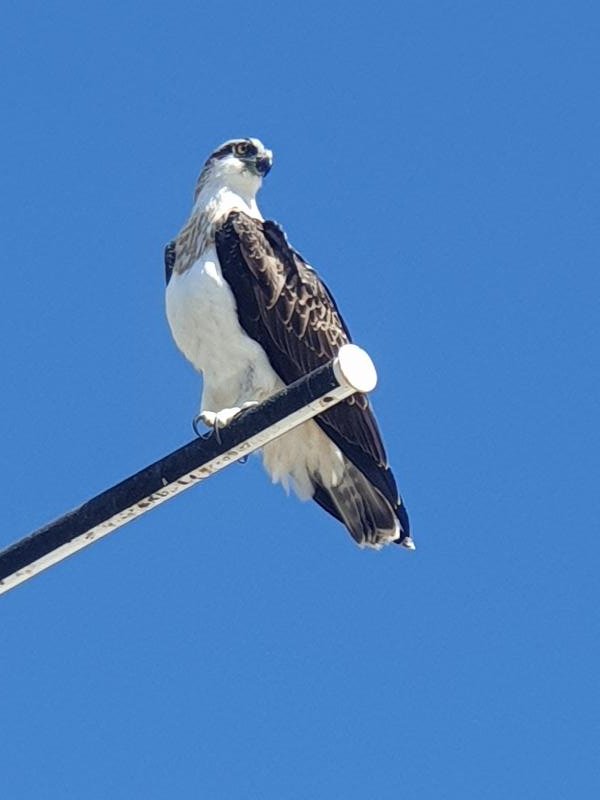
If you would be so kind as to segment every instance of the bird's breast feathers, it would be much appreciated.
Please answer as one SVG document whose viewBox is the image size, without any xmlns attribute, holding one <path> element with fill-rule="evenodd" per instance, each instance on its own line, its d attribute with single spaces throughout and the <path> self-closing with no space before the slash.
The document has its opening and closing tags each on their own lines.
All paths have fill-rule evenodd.
<svg viewBox="0 0 600 800">
<path fill-rule="evenodd" d="M 272 369 L 262 347 L 245 333 L 240 325 L 234 297 L 222 274 L 215 248 L 211 246 L 207 248 L 200 258 L 186 272 L 173 274 L 167 287 L 166 298 L 167 318 L 177 346 L 196 369 L 204 374 L 205 388 L 212 389 L 217 385 L 229 384 L 228 397 L 223 403 L 233 405 L 256 397 L 244 397 L 238 395 L 255 392 L 260 399 L 272 393 L 281 383 Z"/>
</svg>

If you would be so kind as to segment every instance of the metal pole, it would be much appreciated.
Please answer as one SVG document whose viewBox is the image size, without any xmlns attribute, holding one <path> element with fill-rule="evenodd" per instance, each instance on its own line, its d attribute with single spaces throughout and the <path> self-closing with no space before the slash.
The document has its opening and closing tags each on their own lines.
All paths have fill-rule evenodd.
<svg viewBox="0 0 600 800">
<path fill-rule="evenodd" d="M 220 431 L 219 441 L 214 434 L 207 438 L 197 438 L 86 502 L 82 505 L 0 552 L 0 595 L 108 534 L 167 500 L 260 448 L 323 411 L 357 392 L 369 392 L 375 387 L 377 379 L 375 369 L 367 353 L 354 345 L 344 345 L 333 361 L 318 368 L 260 404 L 246 410 Z"/>
</svg>

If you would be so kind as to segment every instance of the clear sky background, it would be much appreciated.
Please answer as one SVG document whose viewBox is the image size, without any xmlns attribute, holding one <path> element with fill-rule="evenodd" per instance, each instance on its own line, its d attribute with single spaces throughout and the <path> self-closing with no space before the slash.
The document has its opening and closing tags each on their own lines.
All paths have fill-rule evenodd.
<svg viewBox="0 0 600 800">
<path fill-rule="evenodd" d="M 7 545 L 188 440 L 201 382 L 171 341 L 164 315 L 162 249 L 188 216 L 195 179 L 208 152 L 228 137 L 259 136 L 276 156 L 260 196 L 263 213 L 283 223 L 291 240 L 330 284 L 357 342 L 371 353 L 381 378 L 373 400 L 412 521 L 418 550 L 359 551 L 341 527 L 312 504 L 301 504 L 270 484 L 257 458 L 227 471 L 0 599 L 0 779 L 6 800 L 70 798 L 407 798 L 595 798 L 599 797 L 598 532 L 600 515 L 598 409 L 599 19 L 595 2 L 244 3 L 20 2 L 6 4 L 0 35 L 2 289 L 0 323 L 3 358 L 0 546 Z"/>
</svg>

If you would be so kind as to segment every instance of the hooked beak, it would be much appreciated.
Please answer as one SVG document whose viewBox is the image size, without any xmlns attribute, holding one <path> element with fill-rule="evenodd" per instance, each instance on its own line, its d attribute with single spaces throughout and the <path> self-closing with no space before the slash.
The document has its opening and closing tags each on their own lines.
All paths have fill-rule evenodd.
<svg viewBox="0 0 600 800">
<path fill-rule="evenodd" d="M 273 161 L 272 151 L 266 150 L 259 154 L 250 162 L 250 165 L 259 177 L 265 177 L 271 169 Z"/>
</svg>

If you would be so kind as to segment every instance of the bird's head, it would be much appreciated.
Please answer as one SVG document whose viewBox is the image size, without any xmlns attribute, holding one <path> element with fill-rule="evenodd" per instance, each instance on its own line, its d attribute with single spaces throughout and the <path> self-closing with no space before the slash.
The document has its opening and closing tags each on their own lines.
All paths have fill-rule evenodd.
<svg viewBox="0 0 600 800">
<path fill-rule="evenodd" d="M 229 140 L 220 146 L 210 155 L 205 164 L 198 181 L 196 192 L 196 197 L 206 187 L 217 189 L 222 188 L 227 188 L 245 197 L 254 198 L 262 183 L 262 179 L 270 170 L 273 160 L 272 152 L 264 147 L 261 141 L 255 138 Z"/>
</svg>

